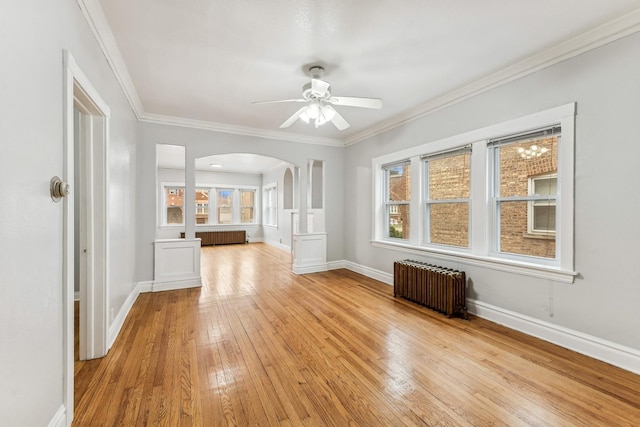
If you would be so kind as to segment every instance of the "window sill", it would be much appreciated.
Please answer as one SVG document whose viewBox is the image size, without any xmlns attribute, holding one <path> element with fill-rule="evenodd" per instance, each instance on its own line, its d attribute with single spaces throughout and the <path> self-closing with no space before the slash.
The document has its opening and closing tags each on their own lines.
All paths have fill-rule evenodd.
<svg viewBox="0 0 640 427">
<path fill-rule="evenodd" d="M 556 237 L 555 233 L 524 233 L 523 236 L 525 238 L 543 240 L 554 240 L 557 238 Z"/>
<path fill-rule="evenodd" d="M 562 270 L 556 267 L 540 265 L 475 255 L 471 254 L 430 248 L 413 246 L 407 243 L 376 240 L 371 240 L 372 246 L 387 249 L 394 249 L 403 252 L 418 255 L 431 257 L 448 261 L 460 262 L 466 264 L 494 270 L 523 275 L 569 284 L 573 284 L 578 272 Z"/>
</svg>

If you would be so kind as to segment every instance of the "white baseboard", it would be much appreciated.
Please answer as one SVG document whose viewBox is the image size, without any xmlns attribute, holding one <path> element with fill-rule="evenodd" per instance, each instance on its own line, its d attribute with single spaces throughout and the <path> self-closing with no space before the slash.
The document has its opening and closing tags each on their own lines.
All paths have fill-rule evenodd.
<svg viewBox="0 0 640 427">
<path fill-rule="evenodd" d="M 262 242 L 264 243 L 277 248 L 285 251 L 289 253 L 291 253 L 291 247 L 280 243 L 271 241 L 266 241 L 266 240 Z"/>
<path fill-rule="evenodd" d="M 467 299 L 467 308 L 469 312 L 477 316 L 549 342 L 621 368 L 640 375 L 640 351 L 635 349 L 602 339 L 505 309 L 475 300 Z M 368 277 L 393 286 L 393 275 L 348 261 L 344 261 L 345 268 Z"/>
<path fill-rule="evenodd" d="M 66 409 L 64 405 L 61 405 L 58 409 L 54 416 L 49 423 L 47 427 L 65 427 L 66 425 Z"/>
<path fill-rule="evenodd" d="M 566 348 L 635 373 L 640 375 L 640 351 L 615 343 L 524 315 L 479 301 L 467 299 L 467 307 L 469 312 L 483 318 Z"/>
<path fill-rule="evenodd" d="M 393 286 L 393 274 L 388 273 L 365 266 L 351 262 L 352 261 L 344 260 L 344 268 L 350 270 L 368 277 Z"/>
<path fill-rule="evenodd" d="M 328 263 L 322 263 L 320 264 L 309 265 L 299 266 L 293 266 L 292 270 L 294 274 L 298 274 L 298 275 L 329 271 L 328 270 Z"/>
<path fill-rule="evenodd" d="M 333 261 L 327 262 L 327 266 L 328 270 L 345 269 L 346 267 L 345 261 L 343 260 L 339 260 L 341 261 Z"/>
<path fill-rule="evenodd" d="M 152 283 L 152 287 L 151 292 L 159 292 L 163 291 L 184 289 L 202 286 L 202 282 L 200 277 L 196 278 L 182 280 L 172 281 L 156 281 Z"/>
<path fill-rule="evenodd" d="M 114 343 L 132 307 L 140 293 L 147 292 L 151 289 L 151 282 L 139 282 L 130 293 L 110 325 L 108 332 L 108 340 L 107 345 L 109 350 Z"/>
</svg>

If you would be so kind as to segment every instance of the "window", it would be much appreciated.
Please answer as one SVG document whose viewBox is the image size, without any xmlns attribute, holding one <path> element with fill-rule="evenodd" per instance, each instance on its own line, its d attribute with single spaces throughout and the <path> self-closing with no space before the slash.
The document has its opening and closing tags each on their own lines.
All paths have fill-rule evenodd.
<svg viewBox="0 0 640 427">
<path fill-rule="evenodd" d="M 206 185 L 198 184 L 195 190 L 195 226 L 247 224 L 255 224 L 256 195 L 257 187 L 252 186 L 224 187 L 218 187 L 214 185 Z M 185 225 L 184 216 L 184 207 L 183 200 L 185 192 L 183 184 L 169 183 L 161 183 L 163 197 L 162 204 L 159 208 L 162 226 L 181 226 Z"/>
<path fill-rule="evenodd" d="M 496 252 L 552 259 L 556 259 L 556 220 L 558 149 L 561 127 L 556 126 L 512 137 L 505 137 L 491 141 L 490 148 L 493 152 L 493 191 L 494 217 L 496 234 L 495 245 Z"/>
<path fill-rule="evenodd" d="M 233 213 L 232 209 L 233 203 L 233 190 L 229 189 L 217 189 L 217 224 L 231 224 L 233 221 Z"/>
<path fill-rule="evenodd" d="M 184 210 L 183 205 L 184 187 L 165 187 L 166 203 L 165 202 L 166 209 L 165 216 L 167 224 L 184 224 Z"/>
<path fill-rule="evenodd" d="M 411 167 L 409 161 L 385 166 L 384 170 L 386 182 L 386 215 L 387 233 L 386 237 L 402 239 L 408 239 L 410 231 L 410 202 L 411 184 L 410 177 Z"/>
<path fill-rule="evenodd" d="M 196 189 L 195 193 L 196 213 L 195 211 L 196 219 L 196 224 L 207 224 L 209 221 L 209 214 L 208 216 L 209 208 L 209 189 Z"/>
<path fill-rule="evenodd" d="M 423 157 L 425 174 L 426 204 L 425 216 L 426 220 L 426 243 L 462 247 L 467 248 L 469 244 L 469 205 L 471 186 L 470 187 L 471 147 L 469 147 Z"/>
<path fill-rule="evenodd" d="M 555 196 L 557 193 L 557 174 L 549 174 L 549 175 L 534 177 L 529 180 L 529 195 L 544 196 L 548 196 L 547 200 L 538 200 L 531 202 L 528 211 L 528 232 L 532 235 L 555 235 L 556 219 L 556 205 Z"/>
<path fill-rule="evenodd" d="M 372 245 L 411 253 L 426 251 L 431 258 L 468 264 L 572 284 L 576 274 L 573 270 L 574 230 L 573 200 L 575 103 L 562 106 L 454 136 L 412 147 L 372 159 L 374 200 Z M 411 185 L 411 172 L 422 178 Z"/>
<path fill-rule="evenodd" d="M 254 214 L 255 194 L 255 190 L 240 190 L 240 223 L 254 223 Z"/>
<path fill-rule="evenodd" d="M 273 184 L 263 188 L 263 224 L 268 225 L 277 226 L 277 186 Z"/>
</svg>

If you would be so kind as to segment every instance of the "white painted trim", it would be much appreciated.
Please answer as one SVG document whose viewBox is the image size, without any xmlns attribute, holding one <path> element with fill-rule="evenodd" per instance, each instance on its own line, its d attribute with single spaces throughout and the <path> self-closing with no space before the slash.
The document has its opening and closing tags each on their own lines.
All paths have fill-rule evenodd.
<svg viewBox="0 0 640 427">
<path fill-rule="evenodd" d="M 415 108 L 349 136 L 343 141 L 338 139 L 317 137 L 231 125 L 146 113 L 133 84 L 114 37 L 98 2 L 87 0 L 76 0 L 86 19 L 138 119 L 145 122 L 210 130 L 227 133 L 315 144 L 335 146 L 348 146 L 362 141 L 411 121 L 512 81 L 632 34 L 640 30 L 640 8 L 634 11 L 521 61 Z"/>
<path fill-rule="evenodd" d="M 141 281 L 133 289 L 124 302 L 115 318 L 113 319 L 109 328 L 108 337 L 108 346 L 109 350 L 113 346 L 130 311 L 140 293 L 144 292 L 145 287 Z"/>
<path fill-rule="evenodd" d="M 162 281 L 154 281 L 153 283 L 151 292 L 159 292 L 171 290 L 175 290 L 191 288 L 196 287 L 201 287 L 202 283 L 201 278 L 197 278 L 193 279 L 176 280 Z"/>
<path fill-rule="evenodd" d="M 450 92 L 429 102 L 390 118 L 362 131 L 353 134 L 345 138 L 345 146 L 352 145 L 388 131 L 424 116 L 435 112 L 497 87 L 534 73 L 538 71 L 579 55 L 640 31 L 640 9 L 636 9 L 628 14 L 601 25 L 573 38 L 504 68 L 496 73 L 491 74 Z"/>
<path fill-rule="evenodd" d="M 640 351 L 589 335 L 553 324 L 479 301 L 467 298 L 467 307 L 469 312 L 480 317 L 524 333 L 605 362 L 640 375 Z"/>
<path fill-rule="evenodd" d="M 573 220 L 574 216 L 573 185 L 574 169 L 573 158 L 576 103 L 570 103 L 460 134 L 383 155 L 372 159 L 372 245 L 378 247 L 474 265 L 486 268 L 551 280 L 563 283 L 572 283 L 577 273 L 573 271 Z M 560 146 L 559 165 L 559 204 L 561 219 L 557 234 L 557 249 L 560 256 L 556 259 L 539 259 L 495 252 L 488 237 L 497 235 L 493 227 L 495 220 L 487 211 L 487 190 L 483 183 L 489 184 L 492 180 L 488 177 L 492 172 L 492 164 L 487 158 L 488 152 L 487 143 L 490 139 L 529 130 L 558 124 L 562 126 L 563 142 Z M 445 249 L 441 246 L 421 243 L 424 218 L 424 193 L 421 189 L 422 179 L 416 179 L 417 185 L 412 187 L 412 206 L 417 207 L 411 211 L 412 223 L 418 224 L 418 228 L 414 227 L 409 240 L 391 239 L 385 237 L 385 198 L 386 184 L 383 171 L 383 165 L 404 161 L 412 159 L 412 173 L 421 178 L 423 162 L 418 161 L 422 156 L 468 145 L 473 144 L 472 194 L 470 199 L 481 202 L 471 204 L 470 218 L 471 224 L 470 236 L 471 242 L 470 248 Z M 477 155 L 483 162 L 479 164 L 475 159 Z"/>
<path fill-rule="evenodd" d="M 340 260 L 338 261 L 333 261 L 327 262 L 327 269 L 330 270 L 345 269 L 346 267 L 346 263 L 344 260 Z"/>
<path fill-rule="evenodd" d="M 314 273 L 321 272 L 329 271 L 327 263 L 321 263 L 319 264 L 307 264 L 303 266 L 298 266 L 294 265 L 292 269 L 293 273 L 298 275 Z"/>
<path fill-rule="evenodd" d="M 200 261 L 201 257 L 201 239 L 196 238 L 192 239 L 159 239 L 154 242 L 154 280 L 152 286 L 152 292 L 170 290 L 182 289 L 202 286 Z"/>
<path fill-rule="evenodd" d="M 422 256 L 427 256 L 436 259 L 470 265 L 515 274 L 529 276 L 561 283 L 572 284 L 578 273 L 573 271 L 567 271 L 539 265 L 521 263 L 504 259 L 481 256 L 459 252 L 455 252 L 439 251 L 431 248 L 411 246 L 411 245 L 387 241 L 371 241 L 372 246 L 387 249 L 392 249 L 404 253 Z"/>
<path fill-rule="evenodd" d="M 278 140 L 337 147 L 344 147 L 342 140 L 338 139 L 311 136 L 280 131 L 276 131 L 233 125 L 168 116 L 146 113 L 142 113 L 139 119 L 142 122 L 165 125 L 207 130 L 224 133 Z"/>
<path fill-rule="evenodd" d="M 76 0 L 116 77 L 138 120 L 145 122 L 210 130 L 227 133 L 298 142 L 334 146 L 347 146 L 357 143 L 464 100 L 584 53 L 632 34 L 640 30 L 640 8 L 636 10 L 518 62 L 426 103 L 397 115 L 361 131 L 347 136 L 344 140 L 318 137 L 238 126 L 146 113 L 129 74 L 112 32 L 98 1 L 94 0 Z"/>
<path fill-rule="evenodd" d="M 346 260 L 342 262 L 344 262 L 345 268 L 351 271 L 361 274 L 365 276 L 389 285 L 393 285 L 393 275 L 385 272 L 362 265 Z"/>
<path fill-rule="evenodd" d="M 277 242 L 271 241 L 263 240 L 264 243 L 274 247 L 280 249 L 289 253 L 291 253 L 291 247 Z"/>
<path fill-rule="evenodd" d="M 134 85 L 129 74 L 112 32 L 101 7 L 99 1 L 91 0 L 76 0 L 91 29 L 104 55 L 123 91 L 136 117 L 140 119 L 143 112 L 143 107 Z"/>
<path fill-rule="evenodd" d="M 108 163 L 107 154 L 108 150 L 110 109 L 77 64 L 71 53 L 63 49 L 63 180 L 69 183 L 74 183 L 74 104 L 81 104 L 96 125 L 96 129 L 91 132 L 91 146 L 95 145 L 97 155 L 91 157 L 87 163 L 89 173 L 96 181 L 89 180 L 89 191 L 96 196 L 86 215 L 91 221 L 89 233 L 87 237 L 90 261 L 94 270 L 87 271 L 93 284 L 91 294 L 81 291 L 81 307 L 86 314 L 87 338 L 81 340 L 86 356 L 90 358 L 103 356 L 107 353 L 108 327 L 107 313 L 108 309 L 108 225 L 106 220 L 107 204 Z M 63 202 L 63 347 L 63 404 L 65 408 L 66 423 L 70 425 L 73 418 L 74 404 L 74 349 L 74 262 L 74 191 Z"/>
<path fill-rule="evenodd" d="M 605 362 L 640 375 L 640 350 L 628 347 L 580 332 L 482 302 L 473 299 L 467 298 L 466 302 L 468 311 L 476 316 L 499 324 L 585 355 Z M 393 274 L 384 272 L 346 260 L 345 267 L 350 270 L 370 278 L 393 286 Z"/>
<path fill-rule="evenodd" d="M 51 420 L 48 424 L 47 427 L 64 427 L 67 425 L 65 424 L 66 418 L 66 409 L 64 405 L 61 405 L 56 412 Z"/>
<path fill-rule="evenodd" d="M 137 285 L 139 293 L 143 293 L 152 292 L 153 286 L 153 281 L 143 281 L 138 283 Z"/>
</svg>

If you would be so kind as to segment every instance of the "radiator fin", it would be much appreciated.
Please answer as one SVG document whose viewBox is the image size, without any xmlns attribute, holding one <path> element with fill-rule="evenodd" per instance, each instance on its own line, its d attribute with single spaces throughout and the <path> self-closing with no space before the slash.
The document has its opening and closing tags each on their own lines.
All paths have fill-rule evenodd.
<svg viewBox="0 0 640 427">
<path fill-rule="evenodd" d="M 218 230 L 216 231 L 210 231 L 196 232 L 195 237 L 201 239 L 201 246 L 207 246 L 229 244 L 240 244 L 246 242 L 246 230 Z M 181 238 L 185 238 L 185 233 L 181 233 Z"/>
<path fill-rule="evenodd" d="M 467 319 L 466 298 L 466 277 L 465 272 L 442 267 L 411 260 L 403 260 L 394 263 L 394 296 L 404 298 L 443 313 L 450 317 L 457 315 Z"/>
</svg>

